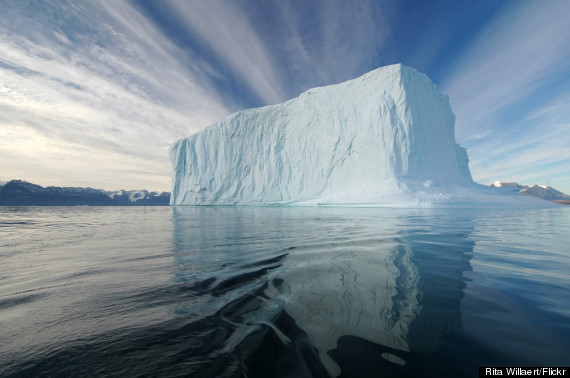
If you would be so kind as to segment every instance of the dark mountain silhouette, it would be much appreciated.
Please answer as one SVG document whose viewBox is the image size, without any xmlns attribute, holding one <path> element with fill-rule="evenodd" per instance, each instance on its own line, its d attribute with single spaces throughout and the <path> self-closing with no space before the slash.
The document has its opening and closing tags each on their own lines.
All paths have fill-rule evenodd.
<svg viewBox="0 0 570 378">
<path fill-rule="evenodd" d="M 145 190 L 119 191 L 106 191 L 99 189 L 76 187 L 55 187 L 53 186 L 45 187 L 20 180 L 13 180 L 0 187 L 0 206 L 79 206 L 83 205 L 96 206 L 165 206 L 169 205 L 170 197 L 170 193 L 166 192 L 149 192 Z"/>
</svg>

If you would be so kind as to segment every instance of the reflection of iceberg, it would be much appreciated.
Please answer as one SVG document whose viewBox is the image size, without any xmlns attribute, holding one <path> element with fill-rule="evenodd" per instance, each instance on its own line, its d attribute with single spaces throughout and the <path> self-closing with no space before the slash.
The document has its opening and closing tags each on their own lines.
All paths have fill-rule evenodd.
<svg viewBox="0 0 570 378">
<path fill-rule="evenodd" d="M 223 353 L 238 352 L 241 361 L 233 367 L 246 366 L 250 376 L 273 374 L 284 366 L 297 364 L 296 369 L 313 372 L 323 366 L 333 376 L 340 374 L 348 341 L 360 340 L 385 347 L 378 357 L 393 365 L 410 364 L 409 353 L 435 351 L 443 335 L 461 322 L 460 305 L 464 287 L 463 272 L 470 269 L 469 261 L 474 245 L 469 236 L 473 227 L 468 219 L 463 225 L 434 223 L 435 216 L 430 211 L 333 208 L 279 208 L 192 207 L 172 209 L 175 228 L 173 240 L 176 261 L 175 280 L 188 287 L 192 294 L 191 300 L 177 305 L 179 312 L 200 316 L 225 329 L 224 337 L 207 343 L 218 346 Z"/>
<path fill-rule="evenodd" d="M 469 268 L 469 258 L 474 244 L 463 234 L 431 234 L 425 230 L 411 230 L 400 234 L 399 238 L 378 240 L 364 238 L 332 246 L 325 254 L 303 253 L 302 248 L 286 258 L 284 271 L 278 275 L 290 286 L 291 294 L 284 298 L 284 309 L 307 334 L 310 343 L 318 350 L 320 359 L 332 376 L 340 374 L 340 368 L 330 355 L 342 336 L 352 336 L 401 351 L 427 352 L 435 350 L 444 334 L 451 328 L 460 324 L 460 303 L 465 285 L 462 279 L 462 273 Z M 405 364 L 405 358 L 390 353 L 381 356 L 392 362 Z"/>
</svg>

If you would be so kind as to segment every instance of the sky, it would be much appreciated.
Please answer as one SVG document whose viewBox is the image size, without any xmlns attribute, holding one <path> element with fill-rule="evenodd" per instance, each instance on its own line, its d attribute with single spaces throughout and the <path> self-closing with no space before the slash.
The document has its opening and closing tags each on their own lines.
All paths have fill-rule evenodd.
<svg viewBox="0 0 570 378">
<path fill-rule="evenodd" d="M 428 75 L 442 93 L 448 94 L 456 120 L 456 142 L 467 148 L 473 180 L 483 184 L 501 181 L 549 185 L 570 195 L 570 30 L 568 23 L 570 0 L 531 1 L 381 0 L 360 1 L 320 0 L 202 0 L 92 0 L 45 0 L 41 1 L 7 0 L 0 1 L 0 181 L 21 179 L 45 186 L 86 186 L 108 190 L 135 189 L 170 191 L 171 167 L 167 148 L 175 141 L 195 133 L 238 110 L 283 102 L 313 87 L 339 83 L 386 65 L 401 63 Z"/>
</svg>

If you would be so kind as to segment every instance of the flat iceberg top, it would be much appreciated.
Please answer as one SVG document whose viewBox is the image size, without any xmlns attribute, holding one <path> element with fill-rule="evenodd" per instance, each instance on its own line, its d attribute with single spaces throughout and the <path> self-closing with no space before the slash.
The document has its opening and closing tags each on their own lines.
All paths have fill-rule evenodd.
<svg viewBox="0 0 570 378">
<path fill-rule="evenodd" d="M 429 78 L 414 69 L 397 64 L 380 68 L 347 82 L 308 90 L 298 97 L 281 104 L 240 111 L 187 138 L 178 141 L 169 149 L 174 172 L 171 205 L 342 204 L 396 203 L 401 201 L 453 202 L 456 196 L 449 195 L 447 188 L 479 188 L 471 179 L 466 150 L 455 142 L 454 118 L 447 96 L 440 94 Z"/>
</svg>

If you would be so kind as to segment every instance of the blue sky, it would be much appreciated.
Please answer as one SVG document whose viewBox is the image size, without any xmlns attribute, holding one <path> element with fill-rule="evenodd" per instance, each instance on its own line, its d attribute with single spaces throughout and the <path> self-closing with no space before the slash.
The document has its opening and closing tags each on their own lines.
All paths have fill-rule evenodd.
<svg viewBox="0 0 570 378">
<path fill-rule="evenodd" d="M 43 185 L 88 186 L 112 190 L 143 188 L 151 190 L 170 190 L 171 171 L 167 147 L 176 140 L 194 133 L 237 110 L 282 102 L 312 87 L 337 83 L 359 76 L 375 68 L 400 62 L 428 75 L 443 93 L 448 94 L 456 119 L 456 140 L 467 148 L 474 180 L 486 184 L 499 180 L 551 186 L 570 194 L 570 54 L 569 1 L 332 1 L 214 1 L 118 1 L 32 1 L 0 1 L 0 181 L 18 178 Z"/>
</svg>

